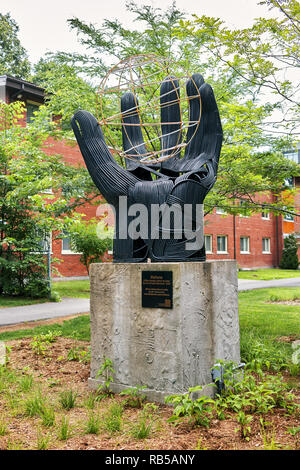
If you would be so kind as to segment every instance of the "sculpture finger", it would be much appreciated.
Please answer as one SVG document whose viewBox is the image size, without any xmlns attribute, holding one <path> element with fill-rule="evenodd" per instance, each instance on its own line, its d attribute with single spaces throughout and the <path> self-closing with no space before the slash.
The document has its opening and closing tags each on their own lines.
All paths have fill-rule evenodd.
<svg viewBox="0 0 300 470">
<path fill-rule="evenodd" d="M 179 81 L 173 77 L 168 77 L 162 82 L 160 90 L 161 125 L 161 129 L 162 133 L 161 142 L 162 155 L 169 155 L 174 152 L 174 156 L 180 154 L 180 147 L 177 151 L 177 146 L 181 143 L 182 131 L 180 104 L 180 98 Z"/>
<path fill-rule="evenodd" d="M 204 83 L 204 79 L 200 73 L 195 73 L 187 82 L 186 87 L 189 104 L 189 125 L 186 138 L 187 145 L 185 151 L 184 159 L 191 159 L 196 158 L 199 154 L 200 147 L 203 137 L 202 102 L 200 92 L 201 87 Z"/>
<path fill-rule="evenodd" d="M 134 155 L 139 156 L 145 155 L 146 151 L 141 128 L 141 122 L 139 112 L 138 100 L 134 94 L 129 92 L 122 96 L 121 101 L 122 122 L 123 122 L 122 128 L 122 132 L 123 146 L 124 151 L 130 155 Z"/>
<path fill-rule="evenodd" d="M 201 118 L 203 129 L 203 136 L 198 154 L 204 153 L 212 162 L 216 172 L 222 145 L 223 135 L 222 127 L 219 113 L 216 101 L 212 87 L 209 84 L 205 83 L 200 87 L 200 91 L 202 106 L 202 114 Z"/>
</svg>

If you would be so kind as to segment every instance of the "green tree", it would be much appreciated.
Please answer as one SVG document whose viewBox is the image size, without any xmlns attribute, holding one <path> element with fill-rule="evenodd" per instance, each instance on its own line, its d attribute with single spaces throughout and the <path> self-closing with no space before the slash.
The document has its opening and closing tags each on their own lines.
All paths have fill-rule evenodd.
<svg viewBox="0 0 300 470">
<path fill-rule="evenodd" d="M 260 212 L 263 208 L 272 212 L 294 211 L 293 199 L 287 196 L 287 192 L 292 193 L 292 189 L 283 187 L 283 182 L 287 177 L 299 175 L 299 166 L 283 157 L 282 150 L 291 146 L 295 139 L 289 135 L 269 133 L 266 127 L 266 122 L 273 114 L 274 109 L 283 112 L 279 105 L 261 98 L 259 85 L 252 80 L 245 80 L 235 67 L 230 67 L 215 50 L 215 46 L 218 42 L 211 32 L 212 28 L 218 32 L 222 29 L 220 20 L 204 17 L 200 20 L 196 18 L 194 22 L 187 21 L 184 14 L 177 9 L 175 2 L 165 11 L 146 5 L 139 5 L 131 1 L 126 3 L 126 7 L 133 15 L 138 28 L 125 28 L 119 20 L 105 20 L 100 27 L 86 23 L 77 18 L 70 19 L 69 24 L 77 34 L 80 41 L 92 53 L 83 55 L 77 54 L 57 53 L 49 57 L 60 67 L 72 67 L 72 73 L 78 73 L 86 83 L 87 74 L 95 83 L 96 76 L 98 84 L 112 63 L 131 55 L 150 53 L 161 55 L 174 61 L 179 71 L 186 69 L 190 74 L 198 70 L 213 87 L 220 111 L 224 134 L 224 138 L 217 182 L 205 201 L 206 214 L 216 206 L 222 206 L 230 213 L 239 214 L 239 200 L 243 201 L 245 209 L 251 212 Z M 92 112 L 95 106 L 96 92 L 96 84 L 90 94 L 66 106 L 69 111 L 84 107 Z M 61 75 L 59 92 L 63 95 L 65 100 L 71 102 L 72 93 L 64 93 L 63 77 Z M 276 200 L 270 200 L 269 191 L 276 195 Z M 65 86 L 67 90 L 73 83 L 69 81 Z M 251 29 L 249 33 L 251 39 L 254 33 Z M 109 115 L 109 106 L 109 102 L 106 109 Z M 239 44 L 237 37 L 235 47 Z M 233 49 L 227 53 L 232 54 Z M 227 30 L 223 33 L 229 34 Z"/>
<path fill-rule="evenodd" d="M 80 216 L 76 214 L 75 209 L 85 202 L 93 200 L 98 194 L 95 189 L 85 168 L 81 167 L 76 168 L 66 165 L 59 155 L 48 155 L 47 150 L 50 144 L 49 136 L 55 137 L 56 131 L 56 124 L 49 120 L 49 115 L 45 105 L 41 107 L 33 122 L 25 127 L 19 125 L 24 113 L 24 106 L 22 102 L 15 102 L 9 105 L 1 101 L 0 106 L 0 270 L 0 293 L 10 295 L 43 296 L 47 294 L 48 288 L 45 265 L 44 244 L 51 231 L 62 230 L 66 224 L 71 223 Z"/>
<path fill-rule="evenodd" d="M 268 119 L 262 123 L 267 132 L 285 135 L 299 135 L 300 87 L 299 81 L 300 53 L 300 3 L 296 0 L 264 0 L 259 3 L 267 6 L 276 14 L 276 18 L 267 18 L 263 17 L 256 19 L 252 26 L 244 29 L 231 29 L 225 26 L 223 21 L 218 18 L 204 16 L 200 17 L 194 16 L 193 20 L 182 22 L 181 27 L 184 35 L 191 35 L 202 44 L 207 53 L 218 59 L 224 66 L 225 70 L 235 73 L 244 85 L 250 85 L 253 94 L 266 100 L 266 96 L 272 97 L 273 108 L 278 111 L 272 120 Z"/>
<path fill-rule="evenodd" d="M 0 13 L 0 75 L 7 74 L 19 78 L 26 79 L 30 72 L 30 63 L 28 59 L 26 51 L 19 41 L 18 34 L 19 28 L 15 20 L 11 17 L 9 13 L 5 14 Z"/>
<path fill-rule="evenodd" d="M 280 263 L 280 268 L 283 269 L 298 269 L 299 263 L 299 261 L 297 251 L 298 250 L 297 243 L 296 239 L 294 235 L 290 235 L 284 239 L 284 246 Z"/>
<path fill-rule="evenodd" d="M 107 237 L 103 232 L 100 237 L 97 230 L 98 221 L 94 220 L 90 220 L 89 222 L 77 222 L 69 227 L 68 234 L 70 236 L 72 249 L 77 252 L 81 253 L 80 260 L 84 265 L 89 273 L 89 267 L 91 263 L 97 263 L 102 262 L 103 256 L 108 250 L 112 249 L 112 239 L 113 235 L 110 229 L 107 230 Z"/>
</svg>

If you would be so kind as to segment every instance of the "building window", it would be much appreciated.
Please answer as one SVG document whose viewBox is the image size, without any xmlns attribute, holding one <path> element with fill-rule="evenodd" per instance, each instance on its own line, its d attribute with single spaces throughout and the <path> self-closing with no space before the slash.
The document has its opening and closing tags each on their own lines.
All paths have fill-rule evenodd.
<svg viewBox="0 0 300 470">
<path fill-rule="evenodd" d="M 216 214 L 223 215 L 228 213 L 224 210 L 224 209 L 220 207 L 216 207 Z"/>
<path fill-rule="evenodd" d="M 262 219 L 269 220 L 270 218 L 270 213 L 266 211 L 263 211 L 262 214 Z"/>
<path fill-rule="evenodd" d="M 38 111 L 39 107 L 37 104 L 27 103 L 26 106 L 27 113 L 26 120 L 27 123 L 30 123 L 34 121 L 35 117 L 34 113 L 37 111 Z"/>
<path fill-rule="evenodd" d="M 221 235 L 222 236 L 217 236 L 217 253 L 227 253 L 227 236 Z"/>
<path fill-rule="evenodd" d="M 286 213 L 284 215 L 284 221 L 293 222 L 294 222 L 294 216 L 292 214 Z"/>
<path fill-rule="evenodd" d="M 265 253 L 271 253 L 270 246 L 270 238 L 262 238 L 262 252 Z"/>
<path fill-rule="evenodd" d="M 68 237 L 68 233 L 64 231 L 63 234 L 64 234 L 64 238 L 62 238 L 62 254 L 81 254 L 76 252 L 72 249 L 71 243 L 71 240 L 69 236 Z"/>
<path fill-rule="evenodd" d="M 240 217 L 245 217 L 245 218 L 249 217 L 247 213 L 247 209 L 246 208 L 240 213 Z M 246 201 L 242 201 L 241 199 L 240 203 L 240 207 L 242 207 L 246 206 Z"/>
<path fill-rule="evenodd" d="M 212 235 L 205 235 L 205 249 L 206 253 L 212 253 Z"/>
<path fill-rule="evenodd" d="M 240 237 L 240 253 L 250 253 L 250 238 L 248 237 Z"/>
</svg>

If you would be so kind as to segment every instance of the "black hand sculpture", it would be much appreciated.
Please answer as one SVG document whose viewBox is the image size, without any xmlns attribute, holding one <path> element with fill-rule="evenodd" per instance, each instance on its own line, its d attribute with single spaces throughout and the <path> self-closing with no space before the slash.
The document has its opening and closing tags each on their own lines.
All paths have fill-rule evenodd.
<svg viewBox="0 0 300 470">
<path fill-rule="evenodd" d="M 123 149 L 131 157 L 126 159 L 126 169 L 117 164 L 106 144 L 100 126 L 94 116 L 85 111 L 78 111 L 72 118 L 71 123 L 78 143 L 89 172 L 95 184 L 109 204 L 114 205 L 116 218 L 114 248 L 114 262 L 142 262 L 149 258 L 153 261 L 205 261 L 205 250 L 203 240 L 203 228 L 196 225 L 198 205 L 203 203 L 206 195 L 215 183 L 223 136 L 219 113 L 212 88 L 205 82 L 200 74 L 194 74 L 186 84 L 189 103 L 189 122 L 197 122 L 201 111 L 201 120 L 195 132 L 195 126 L 189 126 L 187 133 L 187 143 L 184 155 L 180 159 L 180 141 L 181 137 L 180 106 L 178 98 L 179 85 L 177 80 L 168 78 L 162 82 L 160 94 L 161 120 L 162 135 L 161 140 L 162 157 L 173 155 L 160 163 L 143 164 L 139 161 L 146 152 L 139 118 L 137 98 L 131 93 L 126 93 L 121 100 Z M 133 217 L 126 214 L 124 235 L 124 215 L 120 206 L 121 196 L 127 197 L 127 209 L 138 203 L 144 205 L 151 215 L 151 208 L 155 205 L 162 208 L 155 233 L 151 232 L 153 217 L 148 220 L 149 226 L 145 236 L 128 236 L 127 229 Z M 175 227 L 174 220 L 176 216 L 171 214 L 172 226 L 165 227 L 164 211 L 168 211 L 170 207 L 182 210 L 187 204 L 191 209 L 192 228 L 194 237 L 198 230 L 202 231 L 202 245 L 187 250 L 187 243 L 191 238 L 183 231 Z"/>
</svg>

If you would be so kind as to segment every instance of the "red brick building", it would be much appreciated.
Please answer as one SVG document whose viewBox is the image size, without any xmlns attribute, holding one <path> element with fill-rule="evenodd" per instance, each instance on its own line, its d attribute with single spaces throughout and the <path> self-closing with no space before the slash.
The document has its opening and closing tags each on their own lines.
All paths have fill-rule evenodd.
<svg viewBox="0 0 300 470">
<path fill-rule="evenodd" d="M 240 268 L 249 269 L 259 267 L 278 267 L 281 256 L 284 237 L 291 233 L 295 233 L 299 241 L 298 253 L 300 258 L 300 217 L 278 216 L 265 212 L 248 217 L 240 215 L 238 216 L 226 215 L 222 210 L 217 208 L 209 215 L 205 217 L 205 239 L 207 259 L 236 259 Z M 0 100 L 8 103 L 17 100 L 23 100 L 26 106 L 25 122 L 30 122 L 37 107 L 44 102 L 44 90 L 29 82 L 4 75 L 0 77 Z M 56 266 L 60 274 L 65 277 L 78 276 L 87 276 L 85 268 L 79 261 L 80 255 L 72 252 L 68 238 L 57 239 L 53 233 L 52 240 L 52 252 L 54 257 L 61 259 L 61 263 Z M 62 155 L 66 163 L 72 165 L 84 164 L 80 151 L 74 138 L 74 142 L 52 142 L 51 150 L 47 149 L 53 153 Z M 97 206 L 86 205 L 79 210 L 86 214 L 87 220 L 97 215 Z M 287 156 L 300 164 L 300 149 L 296 152 L 287 152 Z M 295 202 L 296 207 L 300 208 L 300 192 L 298 192 Z M 300 178 L 295 178 L 293 184 L 300 189 Z"/>
</svg>

